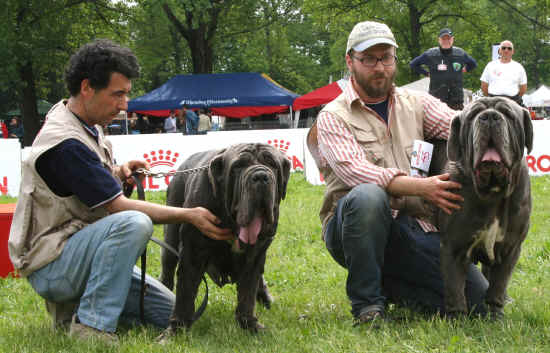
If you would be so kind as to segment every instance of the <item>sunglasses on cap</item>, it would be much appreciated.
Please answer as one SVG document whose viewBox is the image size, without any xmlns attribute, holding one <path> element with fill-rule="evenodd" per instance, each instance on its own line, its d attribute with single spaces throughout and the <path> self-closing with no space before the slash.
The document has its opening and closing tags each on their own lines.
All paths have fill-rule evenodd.
<svg viewBox="0 0 550 353">
<path fill-rule="evenodd" d="M 502 46 L 501 49 L 504 50 L 513 50 L 513 47 Z"/>
</svg>

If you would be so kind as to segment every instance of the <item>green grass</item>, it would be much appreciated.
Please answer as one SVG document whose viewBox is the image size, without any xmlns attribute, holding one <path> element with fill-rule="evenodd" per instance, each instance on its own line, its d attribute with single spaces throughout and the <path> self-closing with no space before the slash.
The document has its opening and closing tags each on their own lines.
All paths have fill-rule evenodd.
<svg viewBox="0 0 550 353">
<path fill-rule="evenodd" d="M 477 319 L 446 321 L 436 317 L 426 317 L 398 308 L 391 308 L 390 314 L 403 316 L 405 320 L 386 323 L 380 330 L 370 330 L 365 327 L 353 327 L 349 304 L 345 292 L 346 272 L 335 263 L 327 252 L 321 239 L 318 212 L 325 187 L 309 185 L 300 173 L 292 175 L 286 199 L 281 205 L 280 225 L 274 243 L 269 249 L 265 276 L 276 301 L 270 311 L 258 305 L 256 314 L 268 330 L 255 336 L 240 329 L 234 319 L 236 298 L 234 285 L 219 288 L 209 281 L 210 301 L 205 313 L 193 326 L 189 332 L 182 332 L 164 347 L 154 341 L 160 330 L 140 327 L 119 329 L 121 345 L 117 348 L 77 341 L 61 333 L 53 332 L 43 302 L 24 279 L 0 279 L 0 352 L 304 352 L 527 352 L 550 352 L 550 220 L 547 213 L 550 208 L 550 177 L 532 178 L 533 192 L 533 209 L 530 231 L 508 290 L 514 302 L 505 307 L 506 318 L 499 322 L 490 322 Z M 147 272 L 158 277 L 160 252 L 157 245 L 150 243 Z M 163 202 L 164 192 L 147 194 L 148 199 Z M 155 226 L 155 236 L 162 239 L 162 226 Z M 14 202 L 4 198 L 0 198 L 0 202 Z"/>
</svg>

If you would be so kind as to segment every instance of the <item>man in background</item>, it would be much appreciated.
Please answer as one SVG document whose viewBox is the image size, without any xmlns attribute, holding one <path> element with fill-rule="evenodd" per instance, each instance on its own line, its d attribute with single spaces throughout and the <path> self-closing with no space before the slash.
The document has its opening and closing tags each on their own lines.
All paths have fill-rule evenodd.
<svg viewBox="0 0 550 353">
<path fill-rule="evenodd" d="M 466 53 L 463 49 L 453 46 L 454 38 L 452 31 L 448 28 L 444 28 L 440 31 L 438 39 L 439 46 L 429 49 L 419 56 L 413 59 L 410 63 L 410 67 L 419 74 L 430 77 L 429 93 L 444 102 L 451 108 L 455 110 L 462 110 L 464 101 L 463 86 L 463 72 L 469 72 L 473 70 L 477 67 L 476 61 Z M 429 71 L 423 68 L 423 65 L 427 67 Z"/>
<path fill-rule="evenodd" d="M 189 109 L 187 105 L 184 105 L 182 110 L 185 117 L 185 123 L 186 131 L 187 135 L 192 135 L 197 134 L 198 129 L 198 125 L 199 119 L 197 115 L 193 110 Z"/>
<path fill-rule="evenodd" d="M 481 88 L 485 96 L 500 96 L 507 97 L 515 101 L 519 104 L 523 106 L 523 102 L 522 97 L 525 93 L 527 89 L 527 76 L 524 67 L 519 63 L 512 59 L 513 54 L 515 53 L 513 43 L 508 40 L 501 42 L 498 51 L 500 58 L 488 63 L 485 68 L 480 79 L 481 83 Z"/>
<path fill-rule="evenodd" d="M 212 125 L 211 118 L 209 114 L 208 116 L 204 109 L 200 110 L 199 118 L 198 133 L 201 134 L 205 134 L 211 129 Z"/>
<path fill-rule="evenodd" d="M 177 132 L 177 124 L 174 110 L 170 110 L 169 116 L 164 120 L 164 132 L 167 133 L 173 133 Z"/>
</svg>

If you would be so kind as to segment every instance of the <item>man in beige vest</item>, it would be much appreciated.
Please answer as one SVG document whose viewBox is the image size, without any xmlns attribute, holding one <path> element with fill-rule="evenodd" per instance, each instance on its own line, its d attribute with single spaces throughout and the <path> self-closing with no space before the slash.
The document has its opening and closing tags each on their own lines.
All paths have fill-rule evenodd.
<svg viewBox="0 0 550 353">
<path fill-rule="evenodd" d="M 320 213 L 326 246 L 333 258 L 348 271 L 346 289 L 357 324 L 374 323 L 384 318 L 386 303 L 391 302 L 433 312 L 443 309 L 443 283 L 439 268 L 439 239 L 434 226 L 417 220 L 395 209 L 410 197 L 419 197 L 430 202 L 449 213 L 460 208 L 461 197 L 453 192 L 460 184 L 450 181 L 448 174 L 422 178 L 409 177 L 411 155 L 414 141 L 435 138 L 447 139 L 451 120 L 456 113 L 444 103 L 426 93 L 401 89 L 394 85 L 397 58 L 396 51 L 397 46 L 393 33 L 385 24 L 374 22 L 361 22 L 354 27 L 348 38 L 345 61 L 351 75 L 349 83 L 340 95 L 320 112 L 316 124 L 318 136 L 319 163 L 326 182 L 325 198 Z M 467 294 L 470 306 L 480 313 L 485 313 L 483 298 L 488 285 L 481 273 L 472 264 L 468 276 Z"/>
<path fill-rule="evenodd" d="M 116 330 L 119 318 L 135 321 L 139 316 L 140 271 L 134 264 L 147 245 L 153 231 L 153 223 L 191 223 L 212 239 L 223 240 L 230 238 L 230 231 L 216 226 L 219 220 L 205 208 L 175 208 L 126 198 L 121 191 L 120 180 L 126 181 L 137 168 L 149 168 L 145 161 L 130 161 L 120 166 L 113 164 L 111 145 L 104 137 L 101 127 L 110 123 L 121 110 L 127 110 L 127 101 L 132 79 L 139 75 L 139 65 L 132 51 L 107 40 L 98 40 L 84 46 L 72 56 L 65 70 L 65 79 L 71 98 L 58 102 L 47 114 L 46 122 L 34 141 L 30 154 L 24 162 L 22 182 L 8 244 L 11 261 L 22 276 L 26 277 L 38 294 L 45 298 L 56 327 L 69 326 L 70 334 L 80 338 L 95 338 L 110 343 L 117 343 Z M 145 298 L 145 319 L 147 323 L 166 328 L 176 299 L 173 293 L 153 278 L 147 277 L 147 292 Z"/>
</svg>

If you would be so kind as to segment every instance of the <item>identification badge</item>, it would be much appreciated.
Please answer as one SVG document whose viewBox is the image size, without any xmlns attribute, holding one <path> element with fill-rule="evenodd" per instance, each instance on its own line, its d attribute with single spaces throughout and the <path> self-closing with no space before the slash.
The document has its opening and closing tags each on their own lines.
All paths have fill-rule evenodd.
<svg viewBox="0 0 550 353">
<path fill-rule="evenodd" d="M 447 71 L 447 65 L 442 63 L 443 64 L 439 64 L 437 67 L 438 71 Z"/>
<path fill-rule="evenodd" d="M 423 177 L 427 176 L 429 169 L 433 152 L 433 145 L 427 142 L 419 140 L 414 140 L 413 149 L 411 156 L 411 176 L 419 177 Z"/>
</svg>

